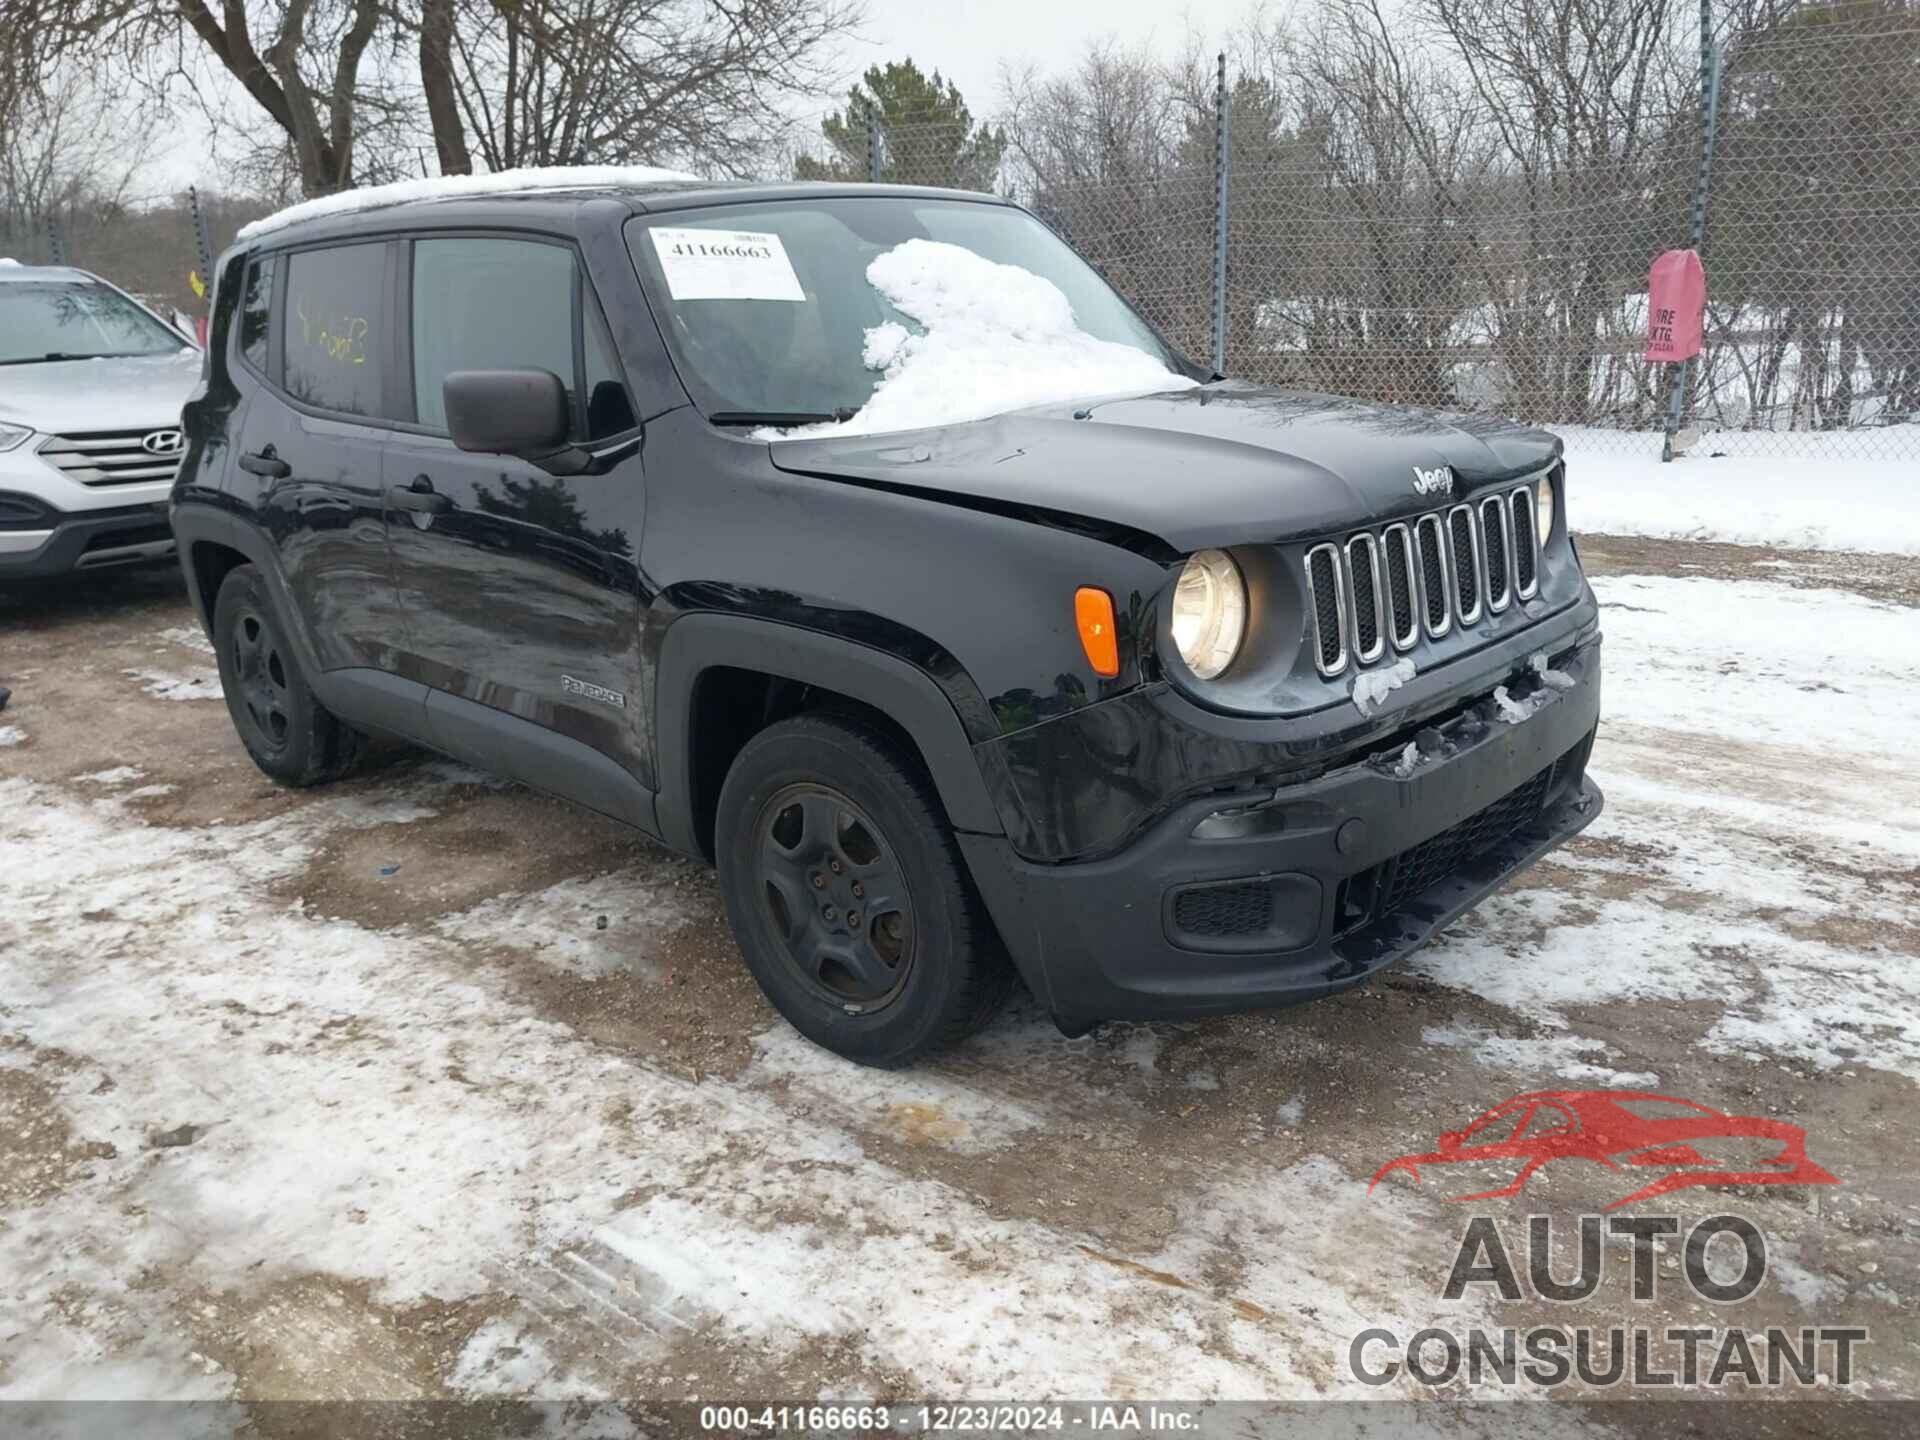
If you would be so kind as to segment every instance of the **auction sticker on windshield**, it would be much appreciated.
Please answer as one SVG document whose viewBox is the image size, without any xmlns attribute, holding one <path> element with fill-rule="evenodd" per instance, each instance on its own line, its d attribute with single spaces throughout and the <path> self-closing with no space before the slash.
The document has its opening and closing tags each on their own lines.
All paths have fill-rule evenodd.
<svg viewBox="0 0 1920 1440">
<path fill-rule="evenodd" d="M 649 229 L 671 297 L 677 300 L 732 299 L 804 302 L 806 297 L 778 234 L 724 231 L 711 229 L 657 227 Z"/>
</svg>

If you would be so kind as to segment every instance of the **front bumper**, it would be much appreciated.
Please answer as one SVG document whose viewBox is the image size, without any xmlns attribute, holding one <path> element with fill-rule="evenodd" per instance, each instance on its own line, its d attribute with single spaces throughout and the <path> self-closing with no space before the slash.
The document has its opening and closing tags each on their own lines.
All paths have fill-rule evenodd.
<svg viewBox="0 0 1920 1440">
<path fill-rule="evenodd" d="M 0 580 L 45 578 L 82 570 L 166 560 L 176 550 L 168 521 L 166 501 L 76 512 L 48 511 L 43 521 L 33 522 L 33 528 L 0 529 Z"/>
<path fill-rule="evenodd" d="M 1599 714 L 1600 640 L 1595 633 L 1555 659 L 1570 687 L 1541 689 L 1517 724 L 1501 719 L 1490 692 L 1419 735 L 1426 752 L 1409 770 L 1398 746 L 1374 751 L 1302 783 L 1205 796 L 1179 806 L 1116 855 L 1086 863 L 1049 865 L 1022 859 L 1004 837 L 961 835 L 972 872 L 1010 950 L 1029 982 L 1062 1023 L 1209 1014 L 1303 1001 L 1346 989 L 1418 947 L 1508 878 L 1580 831 L 1600 813 L 1603 798 L 1584 773 Z"/>
</svg>

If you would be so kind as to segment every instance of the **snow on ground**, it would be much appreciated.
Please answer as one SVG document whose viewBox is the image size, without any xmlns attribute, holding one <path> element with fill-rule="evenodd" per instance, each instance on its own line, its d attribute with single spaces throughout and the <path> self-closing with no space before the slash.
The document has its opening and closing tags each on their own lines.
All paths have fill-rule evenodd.
<svg viewBox="0 0 1920 1440">
<path fill-rule="evenodd" d="M 1247 1397 L 1317 1393 L 1328 1356 L 1365 1323 L 1415 1327 L 1437 1313 L 1475 1319 L 1479 1303 L 1426 1300 L 1423 1196 L 1364 1196 L 1337 1165 L 1315 1156 L 1278 1169 L 1229 1155 L 1168 1201 L 1180 1218 L 1164 1252 L 1122 1260 L 1071 1225 L 994 1215 L 971 1195 L 872 1154 L 858 1122 L 890 1104 L 910 1146 L 915 1104 L 958 1117 L 968 1143 L 983 1144 L 1040 1123 L 1060 1132 L 1071 1091 L 1023 1112 L 952 1078 L 906 1077 L 890 1101 L 887 1076 L 841 1067 L 788 1034 L 770 1036 L 741 1080 L 692 1082 L 534 1016 L 454 941 L 321 919 L 266 898 L 324 842 L 339 817 L 317 806 L 275 820 L 196 831 L 142 826 L 108 800 L 77 808 L 48 786 L 0 781 L 6 842 L 23 858 L 0 875 L 0 987 L 18 1043 L 0 1052 L 0 1066 L 58 1052 L 56 1094 L 68 1124 L 96 1150 L 89 1176 L 43 1204 L 15 1208 L 0 1235 L 0 1331 L 17 1336 L 0 1396 L 154 1393 L 171 1385 L 219 1396 L 142 1275 L 184 1272 L 190 1285 L 243 1294 L 316 1272 L 366 1284 L 383 1304 L 509 1292 L 525 1309 L 473 1339 L 455 1376 L 480 1393 L 538 1384 L 546 1394 L 593 1394 L 592 1377 L 567 1373 L 544 1350 L 511 1344 L 516 1327 L 557 1313 L 588 1277 L 630 1362 L 655 1363 L 682 1331 L 753 1347 L 771 1364 L 816 1341 L 848 1346 L 864 1368 L 914 1375 L 929 1393 L 1148 1393 Z M 1153 1287 L 1152 1324 L 1128 1323 L 1146 1272 L 1202 1276 L 1220 1271 L 1232 1249 L 1233 1291 Z M 80 1291 L 118 1318 L 114 1345 L 56 1299 Z M 404 824 L 432 808 L 404 792 L 356 822 Z M 167 1223 L 127 1228 L 127 1206 Z"/>
<path fill-rule="evenodd" d="M 1591 768 L 1609 803 L 1587 835 L 1631 859 L 1562 851 L 1552 863 L 1576 872 L 1574 887 L 1513 889 L 1495 897 L 1412 963 L 1441 981 L 1482 995 L 1577 1039 L 1570 1012 L 1637 1002 L 1710 1001 L 1720 1011 L 1701 1042 L 1717 1052 L 1796 1059 L 1819 1068 L 1866 1063 L 1920 1080 L 1920 971 L 1890 961 L 1896 935 L 1920 925 L 1911 897 L 1888 879 L 1920 865 L 1920 778 L 1911 770 L 1910 743 L 1920 671 L 1915 612 L 1842 593 L 1737 581 L 1630 576 L 1596 579 L 1606 636 L 1604 717 Z M 1559 1034 L 1529 1061 L 1557 1053 Z"/>
<path fill-rule="evenodd" d="M 549 965 L 586 978 L 617 973 L 651 973 L 659 945 L 693 921 L 691 908 L 677 896 L 639 894 L 619 875 L 564 881 L 536 894 L 505 894 L 438 923 L 437 929 L 448 938 L 476 945 L 503 945 L 525 951 Z"/>
<path fill-rule="evenodd" d="M 1567 444 L 1568 514 L 1574 532 L 1720 541 L 1737 544 L 1920 555 L 1920 458 L 1835 460 L 1830 456 L 1712 456 L 1708 440 L 1670 464 L 1660 462 L 1660 437 L 1555 426 Z M 1920 447 L 1920 427 L 1914 427 L 1915 444 Z"/>
<path fill-rule="evenodd" d="M 167 643 L 181 646 L 212 658 L 215 653 L 213 645 L 201 628 L 193 626 L 175 626 L 162 629 L 157 634 L 157 638 Z"/>
<path fill-rule="evenodd" d="M 521 168 L 483 174 L 435 177 L 360 188 L 301 202 L 241 227 L 237 237 L 243 241 L 301 222 L 418 201 L 452 199 L 517 192 L 626 187 L 673 181 L 698 181 L 698 177 L 687 173 L 647 166 L 552 166 Z"/>
<path fill-rule="evenodd" d="M 123 672 L 139 683 L 145 692 L 158 698 L 173 700 L 220 700 L 224 693 L 218 671 L 211 667 L 195 666 L 183 672 L 130 668 Z"/>
<path fill-rule="evenodd" d="M 755 432 L 761 439 L 797 439 L 908 430 L 981 418 L 1027 407 L 1084 398 L 1187 389 L 1197 383 L 1131 346 L 1095 338 L 1077 326 L 1067 296 L 1052 282 L 1020 267 L 994 262 L 958 245 L 914 238 L 879 255 L 868 265 L 867 279 L 897 309 L 923 327 L 918 335 L 899 322 L 885 322 L 866 331 L 863 361 L 869 369 L 885 372 L 870 401 L 847 422 Z"/>
</svg>

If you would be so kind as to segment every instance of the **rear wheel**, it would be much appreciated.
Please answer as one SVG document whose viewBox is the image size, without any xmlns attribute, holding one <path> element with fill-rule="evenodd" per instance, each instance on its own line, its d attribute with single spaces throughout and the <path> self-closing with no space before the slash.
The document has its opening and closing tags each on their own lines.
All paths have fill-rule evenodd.
<svg viewBox="0 0 1920 1440">
<path fill-rule="evenodd" d="M 840 717 L 802 717 L 772 726 L 747 742 L 723 786 L 716 822 L 716 850 L 729 921 L 750 970 L 777 1010 L 810 1039 L 862 1064 L 898 1067 L 964 1037 L 990 1019 L 1007 996 L 1012 971 L 970 882 L 942 810 L 916 763 L 877 729 Z"/>
<path fill-rule="evenodd" d="M 348 772 L 361 756 L 365 738 L 330 714 L 313 695 L 301 672 L 260 572 L 251 564 L 233 568 L 224 579 L 215 602 L 213 634 L 220 677 L 229 712 L 242 743 L 257 766 L 270 777 L 285 784 L 304 787 L 330 781 Z"/>
</svg>

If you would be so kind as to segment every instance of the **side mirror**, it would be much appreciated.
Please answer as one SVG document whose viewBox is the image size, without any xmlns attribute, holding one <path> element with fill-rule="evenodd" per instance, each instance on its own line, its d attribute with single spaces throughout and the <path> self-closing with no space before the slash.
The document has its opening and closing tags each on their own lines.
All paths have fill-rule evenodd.
<svg viewBox="0 0 1920 1440">
<path fill-rule="evenodd" d="M 569 414 L 564 385 L 554 373 L 540 369 L 455 371 L 444 380 L 443 397 L 449 431 L 456 446 L 463 451 L 506 454 L 535 462 L 567 447 Z"/>
</svg>

